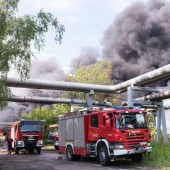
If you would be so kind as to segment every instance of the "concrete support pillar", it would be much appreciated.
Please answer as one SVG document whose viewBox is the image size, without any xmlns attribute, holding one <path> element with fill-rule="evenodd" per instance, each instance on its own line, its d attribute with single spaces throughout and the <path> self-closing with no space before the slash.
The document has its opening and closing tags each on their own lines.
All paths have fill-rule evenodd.
<svg viewBox="0 0 170 170">
<path fill-rule="evenodd" d="M 87 101 L 87 108 L 89 111 L 92 107 L 92 97 L 94 94 L 94 90 L 90 90 L 90 92 L 86 93 Z"/>
<path fill-rule="evenodd" d="M 163 101 L 162 103 L 161 108 L 161 113 L 162 125 L 163 133 L 164 143 L 168 143 L 168 136 L 166 123 L 165 112 L 163 105 Z"/>
<path fill-rule="evenodd" d="M 128 87 L 127 89 L 128 101 L 128 106 L 133 107 L 134 106 L 133 97 L 133 88 L 132 87 Z"/>
<path fill-rule="evenodd" d="M 163 137 L 164 143 L 168 143 L 168 136 L 166 124 L 165 111 L 164 112 L 163 102 L 160 103 L 162 104 L 158 106 L 157 121 L 157 133 L 156 142 L 160 142 L 161 128 L 162 126 L 163 133 Z"/>
<path fill-rule="evenodd" d="M 161 108 L 159 105 L 157 113 L 157 127 L 156 130 L 157 128 L 156 134 L 157 132 L 156 138 L 156 142 L 160 142 L 160 138 L 161 128 Z"/>
</svg>

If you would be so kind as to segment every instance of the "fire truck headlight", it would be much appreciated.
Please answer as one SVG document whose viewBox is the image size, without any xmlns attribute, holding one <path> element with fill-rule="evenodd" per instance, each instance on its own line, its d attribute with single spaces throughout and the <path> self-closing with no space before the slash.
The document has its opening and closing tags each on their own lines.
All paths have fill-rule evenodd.
<svg viewBox="0 0 170 170">
<path fill-rule="evenodd" d="M 38 146 L 43 146 L 43 140 L 38 140 L 37 145 Z"/>
<path fill-rule="evenodd" d="M 24 147 L 24 141 L 17 141 L 17 147 Z"/>
<path fill-rule="evenodd" d="M 140 145 L 146 145 L 148 143 L 146 142 L 140 142 Z"/>
<path fill-rule="evenodd" d="M 115 146 L 114 144 L 114 149 L 124 149 L 124 145 L 122 144 L 116 144 Z"/>
</svg>

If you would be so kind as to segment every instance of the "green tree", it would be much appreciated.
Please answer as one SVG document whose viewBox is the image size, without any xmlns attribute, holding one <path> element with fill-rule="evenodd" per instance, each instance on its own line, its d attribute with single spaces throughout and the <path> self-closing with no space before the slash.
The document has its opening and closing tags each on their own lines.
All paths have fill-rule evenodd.
<svg viewBox="0 0 170 170">
<path fill-rule="evenodd" d="M 112 67 L 111 62 L 103 60 L 100 60 L 93 64 L 86 67 L 81 65 L 76 70 L 74 75 L 67 75 L 66 77 L 67 81 L 71 82 L 75 82 L 91 84 L 109 85 L 113 85 L 113 83 L 111 77 L 112 71 Z M 113 103 L 113 96 L 111 96 L 108 94 L 95 94 L 94 97 L 95 100 L 102 101 L 112 101 Z M 69 95 L 68 96 L 73 98 L 84 99 L 84 95 L 83 93 L 71 92 L 67 94 Z"/>
<path fill-rule="evenodd" d="M 48 125 L 57 123 L 57 116 L 68 112 L 70 110 L 70 106 L 65 104 L 54 104 L 52 107 L 52 109 L 48 109 L 44 107 L 43 106 L 35 109 L 30 112 L 32 113 L 27 114 L 23 113 L 21 117 L 27 120 L 45 120 L 46 124 Z"/>
<path fill-rule="evenodd" d="M 51 28 L 53 28 L 55 32 L 55 42 L 60 44 L 62 40 L 63 34 L 65 30 L 64 26 L 59 23 L 58 19 L 54 17 L 51 13 L 47 13 L 41 10 L 35 15 L 25 15 L 21 17 L 17 16 L 17 8 L 20 0 L 0 0 L 0 106 L 1 108 L 7 104 L 6 100 L 7 100 L 9 94 L 10 94 L 9 90 L 5 86 L 5 84 L 9 70 L 13 67 L 17 70 L 20 75 L 21 79 L 23 80 L 29 77 L 30 63 L 31 57 L 34 56 L 33 50 L 40 51 L 45 44 L 45 33 Z"/>
</svg>

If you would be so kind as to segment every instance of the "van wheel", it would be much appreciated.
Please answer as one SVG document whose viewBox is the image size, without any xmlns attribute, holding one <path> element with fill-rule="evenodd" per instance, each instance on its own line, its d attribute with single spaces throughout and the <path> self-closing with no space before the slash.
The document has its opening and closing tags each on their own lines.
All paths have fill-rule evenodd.
<svg viewBox="0 0 170 170">
<path fill-rule="evenodd" d="M 102 146 L 99 150 L 99 154 L 98 155 L 100 163 L 102 166 L 106 166 L 110 165 L 110 158 L 108 154 L 107 148 L 104 146 Z"/>
<path fill-rule="evenodd" d="M 131 159 L 132 162 L 140 162 L 142 159 L 142 154 L 136 154 L 132 156 Z"/>
<path fill-rule="evenodd" d="M 71 145 L 67 146 L 66 152 L 66 156 L 69 161 L 71 161 L 75 160 L 75 158 L 73 154 L 73 150 L 71 146 L 69 146 Z"/>
</svg>

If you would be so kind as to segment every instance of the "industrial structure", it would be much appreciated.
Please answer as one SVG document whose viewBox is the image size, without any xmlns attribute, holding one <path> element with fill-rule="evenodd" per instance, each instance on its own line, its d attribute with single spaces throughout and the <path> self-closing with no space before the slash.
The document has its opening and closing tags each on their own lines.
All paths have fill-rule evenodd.
<svg viewBox="0 0 170 170">
<path fill-rule="evenodd" d="M 82 83 L 62 82 L 54 81 L 48 81 L 32 80 L 22 81 L 15 79 L 13 79 L 9 78 L 6 83 L 7 87 L 27 88 L 42 89 L 54 90 L 73 91 L 85 92 L 87 95 L 87 101 L 83 101 L 75 99 L 68 99 L 61 101 L 63 99 L 57 99 L 53 100 L 53 102 L 60 103 L 73 103 L 86 104 L 88 109 L 92 107 L 95 103 L 92 99 L 94 93 L 112 93 L 114 94 L 119 93 L 119 94 L 124 92 L 128 90 L 128 105 L 131 106 L 135 104 L 142 105 L 140 104 L 153 105 L 153 102 L 149 101 L 145 101 L 149 98 L 154 98 L 159 101 L 154 102 L 158 107 L 158 121 L 157 130 L 158 128 L 157 135 L 157 141 L 161 140 L 160 139 L 160 131 L 161 123 L 163 126 L 165 138 L 164 136 L 164 142 L 167 142 L 167 134 L 165 116 L 162 101 L 161 99 L 168 98 L 169 98 L 170 94 L 169 92 L 160 92 L 157 88 L 151 89 L 147 88 L 143 88 L 143 89 L 140 87 L 140 90 L 145 91 L 153 92 L 157 92 L 157 97 L 154 97 L 155 94 L 151 94 L 150 97 L 144 97 L 141 99 L 139 99 L 134 102 L 133 98 L 132 91 L 137 90 L 137 87 L 136 89 L 131 86 L 135 86 L 144 86 L 152 83 L 170 78 L 170 64 L 167 65 L 153 71 L 144 74 L 137 77 L 124 82 L 117 85 L 110 86 L 102 85 L 84 84 Z M 15 97 L 12 96 L 9 100 L 21 101 L 21 99 L 21 97 Z M 41 102 L 42 99 L 35 99 L 32 98 L 29 100 L 34 101 L 34 99 L 40 102 Z M 26 98 L 22 99 L 26 101 L 29 97 L 24 97 Z M 103 103 L 98 103 L 99 105 Z"/>
<path fill-rule="evenodd" d="M 79 83 L 65 82 L 53 81 L 49 81 L 31 80 L 21 81 L 17 79 L 8 78 L 6 84 L 9 87 L 28 88 L 41 89 L 56 90 L 73 91 L 77 91 L 89 93 L 91 91 L 102 93 L 121 93 L 127 91 L 127 87 L 132 86 L 130 85 L 142 86 L 147 85 L 152 83 L 170 78 L 170 64 L 167 65 L 153 71 L 151 71 L 142 75 L 119 84 L 111 86 L 105 85 L 99 85 L 87 84 Z"/>
</svg>

